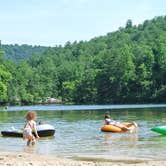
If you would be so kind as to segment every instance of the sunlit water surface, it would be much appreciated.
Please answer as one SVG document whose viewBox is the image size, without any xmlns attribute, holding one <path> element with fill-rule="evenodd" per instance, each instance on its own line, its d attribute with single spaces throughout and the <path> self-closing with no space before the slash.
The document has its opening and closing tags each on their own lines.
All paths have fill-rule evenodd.
<svg viewBox="0 0 166 166">
<path fill-rule="evenodd" d="M 166 151 L 166 136 L 162 136 L 149 130 L 156 125 L 166 125 L 166 108 L 136 108 L 115 109 L 107 110 L 103 109 L 97 110 L 72 110 L 71 106 L 69 110 L 57 110 L 55 111 L 47 109 L 41 111 L 37 111 L 38 116 L 37 121 L 43 120 L 46 123 L 53 125 L 56 129 L 55 137 L 41 138 L 39 139 L 34 147 L 26 147 L 26 141 L 20 138 L 16 138 L 4 137 L 0 136 L 0 151 L 12 151 L 25 152 L 45 154 L 50 154 L 58 156 L 80 158 L 92 158 L 90 157 L 99 158 L 104 158 L 114 160 L 134 160 L 136 159 L 141 160 L 166 159 L 165 149 Z M 111 115 L 115 120 L 122 121 L 134 121 L 138 123 L 139 127 L 137 133 L 133 134 L 129 133 L 105 133 L 100 131 L 100 129 L 103 125 L 104 121 L 103 120 L 104 114 L 106 111 L 110 111 Z M 9 129 L 13 126 L 16 128 L 23 128 L 25 120 L 24 118 L 27 111 L 13 111 L 0 111 L 0 131 Z M 40 110 L 39 105 L 37 110 Z"/>
</svg>

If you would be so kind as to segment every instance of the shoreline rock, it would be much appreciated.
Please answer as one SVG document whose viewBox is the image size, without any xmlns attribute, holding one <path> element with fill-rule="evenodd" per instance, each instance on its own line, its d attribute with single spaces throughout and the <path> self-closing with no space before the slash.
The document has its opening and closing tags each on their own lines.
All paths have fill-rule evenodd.
<svg viewBox="0 0 166 166">
<path fill-rule="evenodd" d="M 62 102 L 62 100 L 54 98 L 49 97 L 45 99 L 47 100 L 44 101 L 45 104 L 61 104 Z"/>
</svg>

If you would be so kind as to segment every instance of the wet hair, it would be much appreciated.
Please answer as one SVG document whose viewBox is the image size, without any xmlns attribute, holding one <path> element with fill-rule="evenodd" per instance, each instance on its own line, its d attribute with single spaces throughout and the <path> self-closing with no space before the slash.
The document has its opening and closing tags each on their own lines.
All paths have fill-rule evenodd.
<svg viewBox="0 0 166 166">
<path fill-rule="evenodd" d="M 36 117 L 36 112 L 34 111 L 29 111 L 26 115 L 26 120 L 34 120 Z"/>
</svg>

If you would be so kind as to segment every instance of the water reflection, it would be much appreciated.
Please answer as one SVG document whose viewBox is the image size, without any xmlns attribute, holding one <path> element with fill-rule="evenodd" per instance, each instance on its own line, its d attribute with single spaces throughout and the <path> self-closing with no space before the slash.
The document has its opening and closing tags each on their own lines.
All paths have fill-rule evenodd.
<svg viewBox="0 0 166 166">
<path fill-rule="evenodd" d="M 22 152 L 23 150 L 23 152 L 32 154 L 36 152 L 37 148 L 36 146 L 26 146 L 26 144 L 23 148 Z"/>
<path fill-rule="evenodd" d="M 133 133 L 125 134 L 116 133 L 116 136 L 115 133 L 106 133 L 104 136 L 104 141 L 108 142 L 112 141 L 110 142 L 114 141 L 112 142 L 134 142 L 138 141 L 138 134 L 137 133 L 131 134 Z"/>
<path fill-rule="evenodd" d="M 112 139 L 112 133 L 105 133 L 104 136 L 104 141 L 110 141 L 108 140 Z"/>
</svg>

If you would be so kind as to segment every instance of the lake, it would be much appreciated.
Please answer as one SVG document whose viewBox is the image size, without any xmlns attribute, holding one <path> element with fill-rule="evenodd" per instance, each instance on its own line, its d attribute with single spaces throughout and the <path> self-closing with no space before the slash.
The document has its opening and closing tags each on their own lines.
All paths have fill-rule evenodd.
<svg viewBox="0 0 166 166">
<path fill-rule="evenodd" d="M 39 139 L 34 147 L 26 147 L 26 141 L 20 138 L 0 137 L 0 151 L 10 151 L 27 152 L 45 154 L 52 154 L 58 156 L 77 158 L 98 158 L 114 160 L 142 160 L 165 159 L 166 136 L 162 136 L 149 130 L 156 125 L 166 125 L 166 105 L 141 105 L 139 108 L 139 105 L 119 105 L 113 106 L 110 106 L 43 106 L 9 107 L 7 111 L 0 111 L 0 130 L 7 130 L 13 126 L 16 128 L 23 128 L 25 120 L 24 118 L 27 110 L 37 110 L 38 118 L 37 116 L 37 121 L 41 120 L 56 127 L 56 132 L 54 137 L 42 138 Z M 99 130 L 103 126 L 104 122 L 103 118 L 106 111 L 110 111 L 111 116 L 118 121 L 135 121 L 139 125 L 137 133 L 133 134 L 129 133 L 104 133 Z"/>
</svg>

